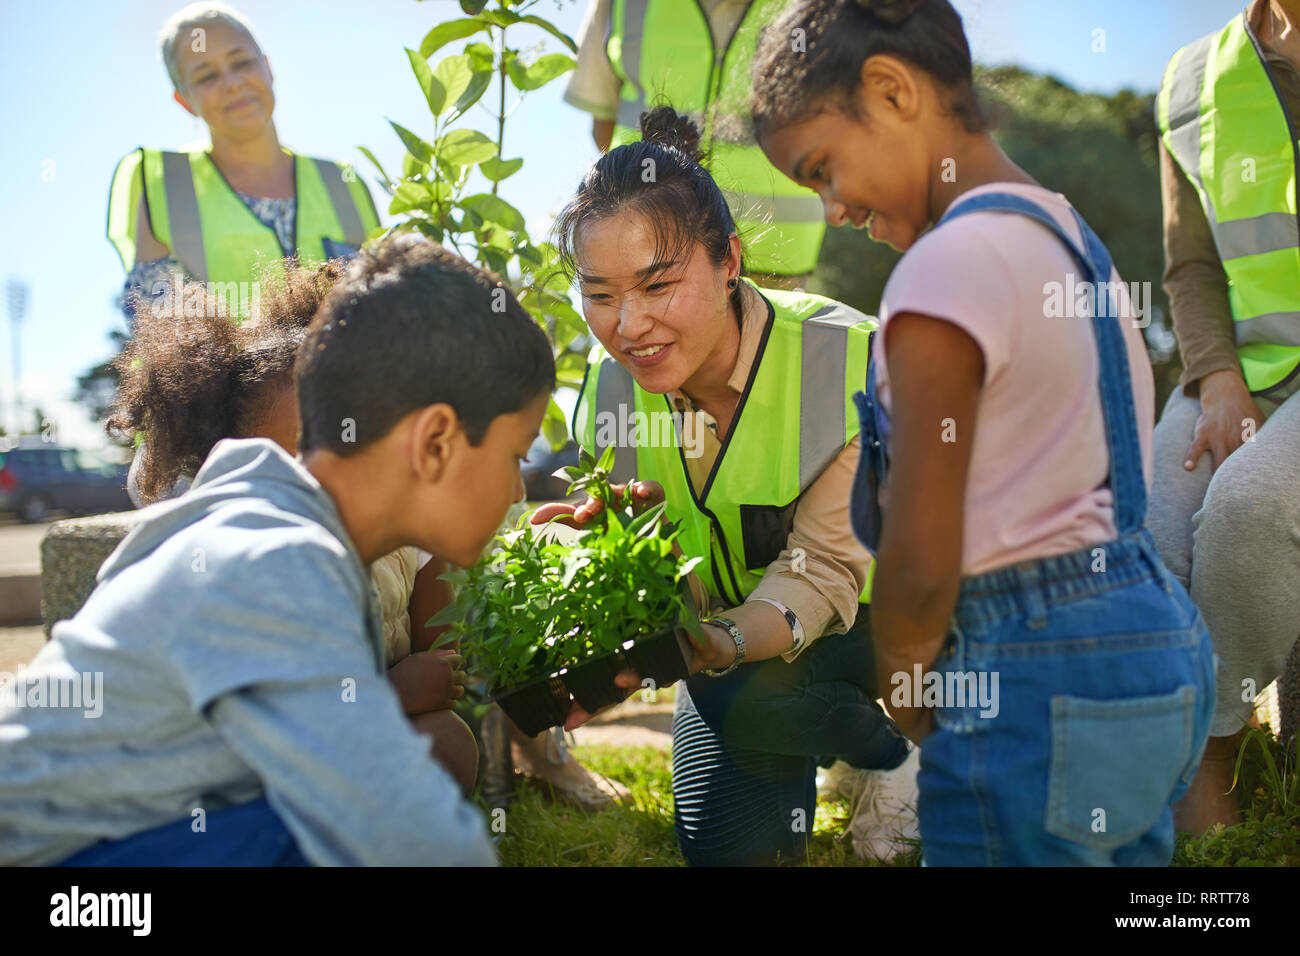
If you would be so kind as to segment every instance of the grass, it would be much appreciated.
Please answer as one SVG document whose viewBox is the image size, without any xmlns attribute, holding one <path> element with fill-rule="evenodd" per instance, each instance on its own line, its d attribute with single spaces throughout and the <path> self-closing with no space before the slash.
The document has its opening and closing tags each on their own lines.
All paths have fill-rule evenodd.
<svg viewBox="0 0 1300 956">
<path fill-rule="evenodd" d="M 499 847 L 502 864 L 510 866 L 685 866 L 685 862 L 677 846 L 673 828 L 671 757 L 666 751 L 651 747 L 581 746 L 570 750 L 586 768 L 622 783 L 632 791 L 632 806 L 618 805 L 590 814 L 551 799 L 547 785 L 520 780 L 514 800 L 507 810 Z M 805 866 L 880 865 L 855 858 L 847 838 L 841 839 L 850 810 L 846 800 L 820 801 L 817 807 Z M 915 848 L 893 865 L 919 865 L 919 849 Z"/>
<path fill-rule="evenodd" d="M 602 774 L 627 786 L 632 794 L 631 805 L 616 805 L 592 814 L 552 799 L 548 786 L 520 778 L 515 799 L 507 809 L 499 845 L 502 864 L 510 866 L 685 866 L 673 830 L 670 753 L 653 747 L 592 746 L 573 747 L 572 752 L 591 772 Z M 1294 756 L 1288 758 L 1274 735 L 1266 729 L 1254 731 L 1244 740 L 1236 792 L 1245 815 L 1242 825 L 1215 829 L 1197 839 L 1179 835 L 1171 866 L 1300 866 L 1300 785 Z M 859 866 L 880 864 L 857 859 L 844 833 L 850 810 L 846 799 L 822 800 L 817 805 L 806 861 L 806 866 Z M 919 843 L 890 865 L 920 865 Z"/>
<path fill-rule="evenodd" d="M 1229 828 L 1217 826 L 1198 838 L 1178 836 L 1172 866 L 1300 866 L 1300 780 L 1293 743 L 1288 753 L 1266 723 L 1262 729 L 1249 729 L 1238 756 L 1235 792 L 1243 815 L 1243 823 Z"/>
</svg>

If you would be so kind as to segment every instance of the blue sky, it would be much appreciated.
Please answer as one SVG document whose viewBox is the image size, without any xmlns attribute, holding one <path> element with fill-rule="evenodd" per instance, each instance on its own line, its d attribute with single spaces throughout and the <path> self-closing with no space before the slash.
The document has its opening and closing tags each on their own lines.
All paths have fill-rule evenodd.
<svg viewBox="0 0 1300 956">
<path fill-rule="evenodd" d="M 207 135 L 174 101 L 155 38 L 162 23 L 182 4 L 173 0 L 122 0 L 109 4 L 53 0 L 0 0 L 0 89 L 6 90 L 0 110 L 0 172 L 6 228 L 0 231 L 0 280 L 19 279 L 30 287 L 27 317 L 21 329 L 22 391 L 26 408 L 38 404 L 56 419 L 62 442 L 100 447 L 103 436 L 70 399 L 77 373 L 112 355 L 107 332 L 124 324 L 110 302 L 123 281 L 120 261 L 104 235 L 108 184 L 117 160 L 140 144 L 171 149 Z M 385 120 L 389 117 L 419 132 L 427 109 L 401 48 L 414 47 L 435 23 L 461 15 L 455 0 L 366 0 L 232 0 L 251 22 L 275 76 L 277 128 L 282 142 L 300 152 L 353 162 L 368 178 L 373 170 L 355 148 L 369 147 L 391 173 L 400 168 L 401 146 Z M 957 0 L 977 62 L 990 65 L 1016 63 L 1089 91 L 1155 90 L 1167 58 L 1180 46 L 1221 26 L 1244 6 L 1244 0 Z M 563 77 L 529 96 L 507 124 L 505 156 L 525 158 L 524 170 L 503 184 L 502 194 L 522 210 L 538 238 L 597 154 L 590 137 L 590 118 L 562 102 Z M 540 0 L 533 10 L 576 37 L 588 0 Z M 0 342 L 0 420 L 12 426 L 13 377 L 10 328 L 6 311 Z M 518 44 L 556 53 L 561 45 L 539 29 L 523 27 Z M 467 119 L 487 131 L 488 114 L 472 112 Z M 378 187 L 371 186 L 385 222 L 389 223 Z"/>
</svg>

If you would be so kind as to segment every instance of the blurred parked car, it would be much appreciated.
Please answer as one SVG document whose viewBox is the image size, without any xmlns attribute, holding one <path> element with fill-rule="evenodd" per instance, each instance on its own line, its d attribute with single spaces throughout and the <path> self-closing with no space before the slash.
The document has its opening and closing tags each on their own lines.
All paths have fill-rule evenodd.
<svg viewBox="0 0 1300 956">
<path fill-rule="evenodd" d="M 549 441 L 540 435 L 531 447 L 528 455 L 521 467 L 528 502 L 544 502 L 564 499 L 569 484 L 568 480 L 553 477 L 553 472 L 565 466 L 577 466 L 579 458 L 579 445 L 571 440 L 558 451 L 552 451 Z"/>
<path fill-rule="evenodd" d="M 33 523 L 46 520 L 50 511 L 58 510 L 77 515 L 95 514 L 131 510 L 133 506 L 125 489 L 129 465 L 113 463 L 87 452 L 42 443 L 37 445 L 0 446 L 0 511 L 15 511 L 24 522 Z"/>
</svg>

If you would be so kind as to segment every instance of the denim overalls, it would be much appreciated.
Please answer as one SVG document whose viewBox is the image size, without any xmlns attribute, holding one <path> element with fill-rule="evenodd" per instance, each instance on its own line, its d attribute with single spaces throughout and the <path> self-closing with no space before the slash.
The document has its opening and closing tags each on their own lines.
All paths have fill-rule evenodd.
<svg viewBox="0 0 1300 956">
<path fill-rule="evenodd" d="M 1199 764 L 1214 707 L 1214 657 L 1208 632 L 1186 592 L 1165 568 L 1145 527 L 1146 497 L 1127 355 L 1118 318 L 1108 314 L 1108 296 L 1100 293 L 1092 323 L 1099 354 L 1100 386 L 1118 537 L 1094 548 L 1013 565 L 963 579 L 947 640 L 925 681 L 942 680 L 941 703 L 934 711 L 935 731 L 922 741 L 918 814 L 926 865 L 1165 865 L 1171 860 L 1174 839 L 1171 806 L 1184 794 Z M 854 531 L 874 554 L 882 524 L 875 491 L 888 472 L 889 422 L 875 395 L 874 363 L 868 372 L 867 391 L 855 396 L 861 422 L 862 453 L 850 503 Z M 1013 212 L 1033 217 L 1060 237 L 1093 283 L 1111 281 L 1111 256 L 1090 228 L 1074 213 L 1085 242 L 1082 251 L 1042 207 L 1017 195 L 985 194 L 956 203 L 936 225 L 975 211 Z"/>
</svg>

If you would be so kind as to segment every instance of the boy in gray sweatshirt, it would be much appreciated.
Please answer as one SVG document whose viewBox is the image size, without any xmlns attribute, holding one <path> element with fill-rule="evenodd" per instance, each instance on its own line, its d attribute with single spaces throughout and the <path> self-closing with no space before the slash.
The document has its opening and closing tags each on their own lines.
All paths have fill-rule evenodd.
<svg viewBox="0 0 1300 956">
<path fill-rule="evenodd" d="M 539 327 L 499 281 L 425 240 L 407 235 L 368 247 L 327 299 L 308 332 L 295 366 L 301 428 L 297 460 L 268 438 L 219 441 L 184 496 L 153 505 L 99 570 L 96 589 L 76 617 L 59 623 L 30 666 L 0 690 L 0 864 L 492 864 L 495 860 L 482 817 L 429 752 L 429 739 L 414 732 L 385 676 L 380 614 L 367 566 L 399 546 L 414 545 L 461 566 L 475 561 L 523 490 L 519 466 L 539 428 L 555 380 L 551 349 Z"/>
</svg>

